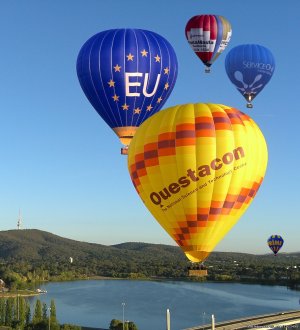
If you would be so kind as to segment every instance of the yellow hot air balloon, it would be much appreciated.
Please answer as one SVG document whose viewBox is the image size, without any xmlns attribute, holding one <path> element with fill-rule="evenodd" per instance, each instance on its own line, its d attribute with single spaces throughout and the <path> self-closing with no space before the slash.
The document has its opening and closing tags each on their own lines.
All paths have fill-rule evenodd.
<svg viewBox="0 0 300 330">
<path fill-rule="evenodd" d="M 255 196 L 263 180 L 267 165 L 268 152 L 265 140 L 259 128 L 249 116 L 234 108 L 219 104 L 185 104 L 166 109 L 148 119 L 138 129 L 129 147 L 128 166 L 132 181 L 139 195 L 152 214 L 160 224 L 182 249 L 190 261 L 195 262 L 204 261 L 220 241 L 236 223 L 251 203 Z"/>
</svg>

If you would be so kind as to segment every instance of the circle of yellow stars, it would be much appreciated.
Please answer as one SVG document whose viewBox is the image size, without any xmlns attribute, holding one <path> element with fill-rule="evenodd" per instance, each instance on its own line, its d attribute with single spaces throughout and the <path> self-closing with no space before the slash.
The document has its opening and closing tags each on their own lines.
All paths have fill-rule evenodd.
<svg viewBox="0 0 300 330">
<path fill-rule="evenodd" d="M 121 67 L 118 63 L 113 66 L 113 68 L 115 73 L 120 72 L 121 74 L 122 65 Z M 134 57 L 135 57 L 130 51 L 127 56 L 126 54 L 127 61 L 134 61 Z M 111 79 L 107 82 L 110 88 L 115 88 L 115 80 Z M 141 53 L 142 57 L 148 57 L 149 52 L 145 49 L 139 52 Z M 161 62 L 161 58 L 157 53 L 156 56 L 153 56 L 155 63 L 159 63 Z M 112 97 L 115 103 L 121 101 L 119 100 L 120 96 L 115 93 Z M 130 106 L 125 103 L 120 107 L 125 111 L 128 111 Z M 140 114 L 142 110 L 142 109 L 138 107 L 134 109 L 133 108 L 134 114 Z M 166 67 L 162 70 L 164 70 L 164 74 L 167 75 L 171 72 L 169 67 Z M 146 107 L 146 111 L 150 111 L 154 108 L 151 104 Z M 163 100 L 161 96 L 157 98 L 156 103 L 160 104 Z M 164 90 L 168 90 L 170 86 L 167 81 L 164 86 Z"/>
</svg>

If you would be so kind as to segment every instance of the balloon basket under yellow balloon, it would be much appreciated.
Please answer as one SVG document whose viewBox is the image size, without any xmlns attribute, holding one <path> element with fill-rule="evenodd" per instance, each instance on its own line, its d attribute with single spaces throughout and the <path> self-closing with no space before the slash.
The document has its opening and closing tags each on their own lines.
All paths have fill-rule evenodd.
<svg viewBox="0 0 300 330">
<path fill-rule="evenodd" d="M 208 269 L 190 269 L 188 273 L 189 276 L 204 277 L 208 275 L 207 270 Z"/>
<path fill-rule="evenodd" d="M 207 270 L 203 263 L 191 263 L 191 264 L 188 268 L 188 275 L 191 276 L 200 277 L 204 277 L 208 275 Z"/>
</svg>

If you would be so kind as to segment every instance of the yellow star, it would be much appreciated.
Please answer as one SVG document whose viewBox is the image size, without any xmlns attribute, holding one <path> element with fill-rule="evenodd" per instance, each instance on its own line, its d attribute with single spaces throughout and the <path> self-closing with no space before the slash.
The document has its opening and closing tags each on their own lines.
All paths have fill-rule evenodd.
<svg viewBox="0 0 300 330">
<path fill-rule="evenodd" d="M 128 110 L 129 107 L 130 106 L 125 103 L 126 104 L 122 105 L 123 110 Z"/>
<path fill-rule="evenodd" d="M 140 114 L 141 110 L 139 107 L 135 109 L 134 110 L 134 114 Z"/>
<path fill-rule="evenodd" d="M 117 96 L 116 94 L 113 96 L 112 97 L 115 102 L 117 102 L 119 101 L 119 96 Z"/>
<path fill-rule="evenodd" d="M 160 96 L 157 100 L 157 103 L 161 103 L 162 99 Z"/>
<path fill-rule="evenodd" d="M 157 54 L 154 58 L 155 58 L 155 62 L 160 62 L 160 58 L 161 59 Z"/>
<path fill-rule="evenodd" d="M 112 67 L 115 69 L 115 72 L 120 72 L 121 68 L 121 65 L 120 67 L 117 63 L 116 66 Z"/>
<path fill-rule="evenodd" d="M 165 68 L 164 69 L 164 74 L 168 74 L 169 72 L 169 68 L 167 67 Z"/>
<path fill-rule="evenodd" d="M 114 87 L 115 85 L 115 83 L 111 78 L 109 82 L 108 81 L 109 87 Z"/>
<path fill-rule="evenodd" d="M 142 57 L 147 57 L 148 52 L 144 49 L 145 50 L 141 51 Z"/>
<path fill-rule="evenodd" d="M 130 52 L 126 57 L 127 57 L 127 61 L 133 61 L 134 55 L 133 56 Z"/>
<path fill-rule="evenodd" d="M 150 104 L 148 107 L 147 105 L 146 111 L 151 111 L 152 107 L 153 108 Z"/>
<path fill-rule="evenodd" d="M 165 91 L 166 90 L 170 87 L 169 86 L 168 82 L 167 82 L 164 87 Z"/>
</svg>

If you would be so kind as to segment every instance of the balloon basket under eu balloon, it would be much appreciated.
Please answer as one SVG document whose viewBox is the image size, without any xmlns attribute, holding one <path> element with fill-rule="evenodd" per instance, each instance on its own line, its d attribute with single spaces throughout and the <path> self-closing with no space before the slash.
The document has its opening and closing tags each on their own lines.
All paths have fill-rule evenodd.
<svg viewBox="0 0 300 330">
<path fill-rule="evenodd" d="M 121 148 L 121 155 L 128 155 L 128 146 L 124 146 L 126 147 Z"/>
</svg>

